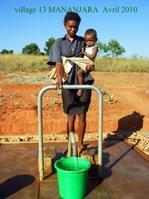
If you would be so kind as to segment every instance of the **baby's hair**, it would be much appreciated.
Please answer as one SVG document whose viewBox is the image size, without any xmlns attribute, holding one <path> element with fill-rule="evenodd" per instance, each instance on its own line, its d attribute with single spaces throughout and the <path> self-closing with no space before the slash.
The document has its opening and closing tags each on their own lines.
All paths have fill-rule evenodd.
<svg viewBox="0 0 149 199">
<path fill-rule="evenodd" d="M 88 35 L 92 34 L 97 42 L 97 33 L 95 29 L 87 29 L 85 32 L 84 36 L 85 34 L 85 36 Z"/>
<path fill-rule="evenodd" d="M 64 18 L 64 25 L 68 22 L 66 21 L 73 20 L 78 22 L 79 25 L 81 21 L 81 17 L 77 14 L 79 13 L 71 12 L 67 12 Z"/>
</svg>

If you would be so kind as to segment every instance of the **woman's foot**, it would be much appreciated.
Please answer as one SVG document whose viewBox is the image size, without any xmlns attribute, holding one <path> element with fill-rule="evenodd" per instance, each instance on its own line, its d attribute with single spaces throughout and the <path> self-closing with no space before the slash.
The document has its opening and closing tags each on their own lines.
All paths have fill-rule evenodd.
<svg viewBox="0 0 149 199">
<path fill-rule="evenodd" d="M 79 144 L 78 147 L 78 156 L 80 156 L 83 151 L 84 149 L 85 151 L 85 146 L 83 144 Z"/>
<path fill-rule="evenodd" d="M 80 88 L 77 92 L 77 96 L 79 97 L 83 94 L 83 90 L 81 89 Z"/>
</svg>

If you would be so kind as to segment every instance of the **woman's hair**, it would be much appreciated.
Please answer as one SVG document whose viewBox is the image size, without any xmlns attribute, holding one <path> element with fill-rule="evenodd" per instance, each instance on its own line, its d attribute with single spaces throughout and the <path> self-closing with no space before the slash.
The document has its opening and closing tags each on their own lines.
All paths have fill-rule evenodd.
<svg viewBox="0 0 149 199">
<path fill-rule="evenodd" d="M 77 14 L 79 13 L 71 12 L 67 12 L 64 18 L 64 25 L 68 22 L 66 21 L 73 20 L 78 22 L 78 26 L 79 25 L 81 21 L 81 17 Z"/>
<path fill-rule="evenodd" d="M 92 34 L 97 41 L 97 33 L 95 29 L 87 29 L 85 32 L 84 36 Z"/>
</svg>

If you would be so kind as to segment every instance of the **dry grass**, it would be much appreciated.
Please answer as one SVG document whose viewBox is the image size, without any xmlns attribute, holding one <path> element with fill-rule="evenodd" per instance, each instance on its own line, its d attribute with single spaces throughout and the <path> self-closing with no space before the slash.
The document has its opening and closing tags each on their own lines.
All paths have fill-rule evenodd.
<svg viewBox="0 0 149 199">
<path fill-rule="evenodd" d="M 48 69 L 46 62 L 47 62 L 47 56 L 43 56 L 25 55 L 0 55 L 0 71 L 2 71 L 6 73 L 19 72 L 35 72 L 44 71 Z"/>
<path fill-rule="evenodd" d="M 96 69 L 97 71 L 106 72 L 149 72 L 149 59 L 137 58 L 97 58 L 96 61 Z"/>
<path fill-rule="evenodd" d="M 0 71 L 1 71 L 8 74 L 10 73 L 17 72 L 36 72 L 49 70 L 48 68 L 47 61 L 48 57 L 46 56 L 23 55 L 22 55 L 0 55 Z M 106 72 L 149 72 L 149 59 L 137 58 L 97 58 L 96 61 L 96 69 L 97 71 Z"/>
</svg>

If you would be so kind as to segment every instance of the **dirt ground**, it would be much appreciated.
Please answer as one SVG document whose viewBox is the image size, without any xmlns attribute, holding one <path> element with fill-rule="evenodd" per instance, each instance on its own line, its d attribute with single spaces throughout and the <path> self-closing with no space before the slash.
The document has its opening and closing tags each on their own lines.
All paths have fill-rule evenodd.
<svg viewBox="0 0 149 199">
<path fill-rule="evenodd" d="M 103 89 L 107 94 L 104 95 L 104 132 L 135 131 L 149 131 L 149 73 L 106 73 L 94 72 L 93 75 L 95 79 L 95 86 Z M 30 135 L 37 134 L 37 97 L 41 88 L 51 84 L 48 80 L 46 73 L 42 73 L 38 74 L 14 74 L 7 76 L 0 73 L 0 135 Z M 50 91 L 45 94 L 43 101 L 44 133 L 49 134 L 54 132 L 58 133 L 62 133 L 66 132 L 66 116 L 63 112 L 62 108 L 61 97 L 56 91 Z M 98 121 L 97 123 L 98 114 L 97 95 L 93 91 L 92 95 L 92 99 L 89 111 L 87 117 L 87 132 L 97 132 L 98 128 Z M 18 78 L 18 77 L 28 77 L 26 81 Z M 76 131 L 77 129 L 77 121 L 76 123 Z"/>
</svg>

